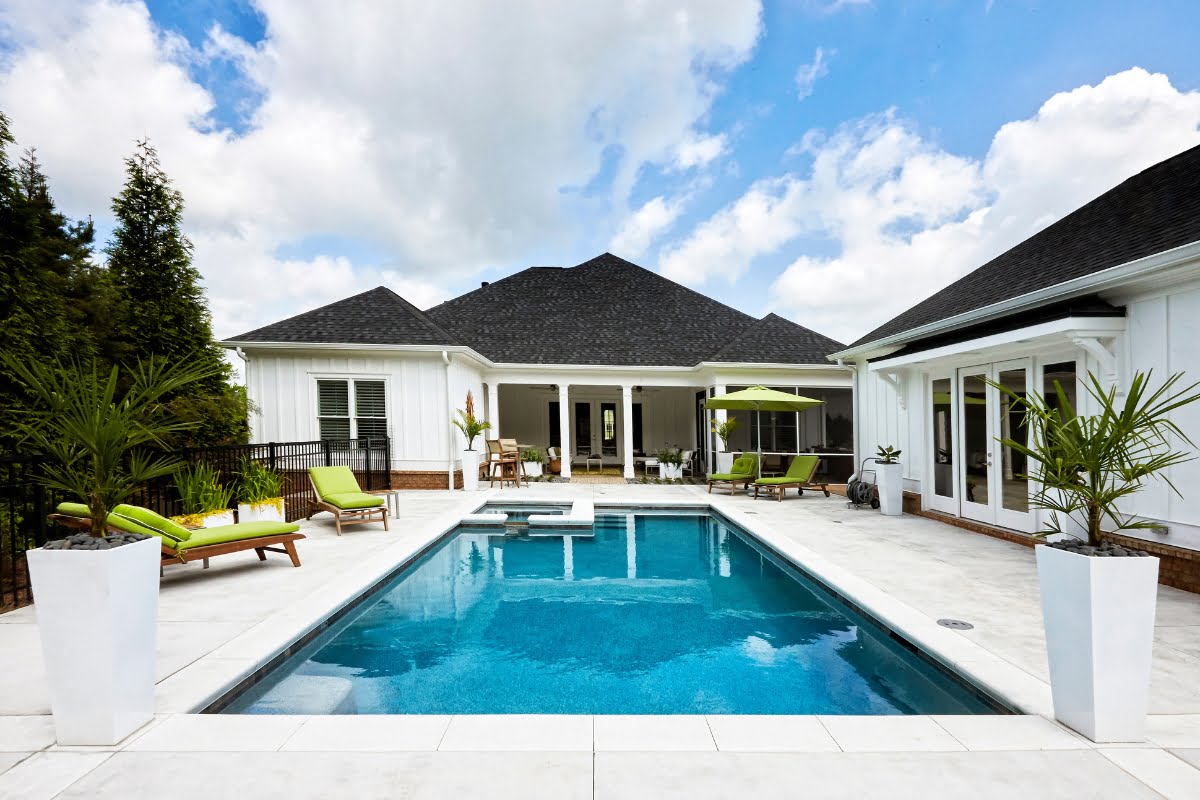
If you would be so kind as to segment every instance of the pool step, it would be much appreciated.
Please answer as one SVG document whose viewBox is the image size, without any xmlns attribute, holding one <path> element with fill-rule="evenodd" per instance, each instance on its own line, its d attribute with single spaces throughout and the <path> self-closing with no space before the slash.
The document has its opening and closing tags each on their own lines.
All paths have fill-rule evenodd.
<svg viewBox="0 0 1200 800">
<path fill-rule="evenodd" d="M 474 526 L 504 526 L 508 519 L 508 515 L 504 513 L 474 513 L 463 515 L 459 524 Z"/>
<path fill-rule="evenodd" d="M 594 503 L 589 498 L 573 501 L 570 511 L 566 515 L 534 514 L 528 517 L 530 528 L 539 527 L 594 526 L 595 516 Z"/>
</svg>

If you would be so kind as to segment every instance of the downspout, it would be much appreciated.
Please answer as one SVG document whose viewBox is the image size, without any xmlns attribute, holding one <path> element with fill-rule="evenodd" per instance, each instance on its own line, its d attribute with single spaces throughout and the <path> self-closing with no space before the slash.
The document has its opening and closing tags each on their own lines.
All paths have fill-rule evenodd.
<svg viewBox="0 0 1200 800">
<path fill-rule="evenodd" d="M 451 361 L 447 350 L 443 350 L 441 354 L 445 366 L 444 377 L 445 391 L 448 404 L 448 419 L 445 428 L 448 459 L 448 490 L 454 491 L 454 437 L 451 423 L 453 419 L 453 402 L 450 395 L 450 367 Z"/>
<path fill-rule="evenodd" d="M 251 404 L 249 390 L 249 377 L 248 370 L 249 358 L 242 348 L 239 346 L 234 348 L 234 352 L 242 360 L 244 365 L 243 372 L 243 384 L 246 391 L 246 396 L 249 407 Z M 247 422 L 249 430 L 250 442 L 255 441 L 254 432 L 253 416 L 248 406 L 247 410 Z"/>
<path fill-rule="evenodd" d="M 847 362 L 842 358 L 837 358 L 836 363 L 840 368 L 849 369 L 852 373 L 852 420 L 854 435 L 854 474 L 856 474 L 860 463 L 860 455 L 863 451 L 861 447 L 862 425 L 862 415 L 859 408 L 860 398 L 860 392 L 859 388 L 860 378 L 859 366 L 857 362 Z"/>
</svg>

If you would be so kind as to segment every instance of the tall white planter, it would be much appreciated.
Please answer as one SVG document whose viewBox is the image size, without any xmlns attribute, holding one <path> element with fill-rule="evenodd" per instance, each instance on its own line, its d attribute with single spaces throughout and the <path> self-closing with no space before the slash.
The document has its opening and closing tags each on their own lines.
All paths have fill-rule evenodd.
<svg viewBox="0 0 1200 800">
<path fill-rule="evenodd" d="M 733 452 L 719 451 L 716 454 L 716 468 L 715 472 L 719 474 L 726 474 L 732 471 L 732 466 L 735 459 Z"/>
<path fill-rule="evenodd" d="M 478 488 L 478 452 L 474 450 L 464 450 L 462 456 L 463 489 L 466 491 L 476 491 Z"/>
<path fill-rule="evenodd" d="M 1143 739 L 1147 711 L 1159 563 L 1155 557 L 1090 557 L 1039 545 L 1036 552 L 1055 718 L 1096 742 L 1135 742 Z"/>
<path fill-rule="evenodd" d="M 682 465 L 670 464 L 660 462 L 659 467 L 660 479 L 665 480 L 670 480 L 681 479 L 683 474 Z"/>
<path fill-rule="evenodd" d="M 257 521 L 272 521 L 285 522 L 285 509 L 283 497 L 269 499 L 260 503 L 252 504 L 238 502 L 238 522 L 243 523 Z"/>
<path fill-rule="evenodd" d="M 877 463 L 873 466 L 876 472 L 881 514 L 894 516 L 901 515 L 903 511 L 903 466 L 899 463 L 886 464 Z"/>
<path fill-rule="evenodd" d="M 526 476 L 531 477 L 539 477 L 543 475 L 543 462 L 538 462 L 524 461 L 522 464 L 522 468 Z"/>
<path fill-rule="evenodd" d="M 113 745 L 152 719 L 154 709 L 155 647 L 159 586 L 159 540 L 153 538 L 107 550 L 32 550 L 26 554 L 35 597 L 35 608 L 49 684 L 57 741 L 64 745 Z"/>
</svg>

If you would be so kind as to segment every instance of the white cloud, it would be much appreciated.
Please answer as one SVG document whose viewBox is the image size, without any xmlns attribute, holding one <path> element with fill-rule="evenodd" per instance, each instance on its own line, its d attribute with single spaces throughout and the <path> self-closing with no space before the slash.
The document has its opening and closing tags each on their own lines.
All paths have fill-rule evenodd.
<svg viewBox="0 0 1200 800">
<path fill-rule="evenodd" d="M 138 138 L 149 135 L 187 201 L 187 227 L 196 244 L 195 260 L 210 289 L 217 332 L 224 336 L 352 291 L 390 274 L 412 286 L 444 287 L 480 269 L 572 241 L 584 224 L 571 214 L 586 203 L 595 217 L 625 206 L 640 168 L 700 166 L 723 153 L 726 139 L 700 132 L 724 73 L 750 57 L 762 27 L 758 0 L 711 0 L 683 5 L 629 1 L 597 4 L 515 3 L 353 5 L 275 0 L 258 2 L 269 37 L 255 47 L 217 28 L 197 51 L 157 29 L 141 2 L 17 2 L 0 7 L 0 30 L 12 47 L 0 59 L 0 106 L 10 115 L 22 146 L 37 146 L 60 207 L 74 215 L 95 214 L 101 223 L 122 179 L 122 161 Z M 191 61 L 226 58 L 263 97 L 242 134 L 213 128 L 213 97 L 188 75 Z M 323 237 L 355 239 L 384 254 L 376 264 L 330 255 L 292 261 L 275 257 L 280 248 Z M 612 177 L 597 195 L 590 183 L 601 173 Z M 288 299 L 257 303 L 263 293 Z"/>
<path fill-rule="evenodd" d="M 817 80 L 827 75 L 829 70 L 827 60 L 837 53 L 834 49 L 827 51 L 821 47 L 815 49 L 813 62 L 800 65 L 795 75 L 798 99 L 803 100 L 812 95 Z"/>
<path fill-rule="evenodd" d="M 865 118 L 824 137 L 809 134 L 795 150 L 813 158 L 810 173 L 757 181 L 744 196 L 700 225 L 659 263 L 665 273 L 697 285 L 712 275 L 741 274 L 755 258 L 790 246 L 801 251 L 773 285 L 774 308 L 803 324 L 844 341 L 853 340 L 1137 172 L 1200 142 L 1200 92 L 1178 92 L 1165 76 L 1134 68 L 1088 86 L 1052 96 L 1032 118 L 1008 123 L 996 133 L 986 156 L 980 161 L 947 153 L 890 112 Z M 833 241 L 837 255 L 827 256 L 803 252 L 803 236 Z"/>
<path fill-rule="evenodd" d="M 682 210 L 683 202 L 678 200 L 668 202 L 664 197 L 659 196 L 650 200 L 634 213 L 628 217 L 612 241 L 609 249 L 617 255 L 633 260 L 644 254 L 653 240 L 657 237 L 678 218 Z"/>
</svg>

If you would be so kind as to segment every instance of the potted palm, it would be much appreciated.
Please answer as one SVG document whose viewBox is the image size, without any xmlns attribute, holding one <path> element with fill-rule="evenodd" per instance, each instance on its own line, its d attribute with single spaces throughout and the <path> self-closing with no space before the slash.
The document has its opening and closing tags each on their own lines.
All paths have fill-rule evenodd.
<svg viewBox="0 0 1200 800">
<path fill-rule="evenodd" d="M 529 477 L 541 477 L 543 473 L 544 456 L 541 450 L 537 448 L 528 448 L 521 451 L 520 457 L 525 475 Z"/>
<path fill-rule="evenodd" d="M 880 511 L 885 515 L 901 515 L 903 511 L 903 481 L 902 464 L 897 460 L 903 451 L 890 446 L 879 446 L 877 450 L 875 461 L 879 492 Z"/>
<path fill-rule="evenodd" d="M 243 456 L 241 462 L 241 468 L 239 486 L 238 519 L 241 523 L 256 521 L 286 521 L 283 493 L 283 476 L 275 470 L 269 468 L 257 460 Z"/>
<path fill-rule="evenodd" d="M 727 473 L 731 471 L 734 456 L 729 447 L 729 440 L 739 424 L 734 417 L 728 417 L 724 420 L 719 422 L 713 421 L 712 432 L 716 434 L 722 444 L 716 455 L 716 473 Z"/>
<path fill-rule="evenodd" d="M 234 512 L 231 507 L 234 495 L 234 487 L 221 485 L 219 471 L 202 462 L 179 469 L 176 473 L 174 485 L 180 495 L 183 514 L 172 517 L 173 521 L 190 528 L 202 527 L 206 528 L 234 524 Z"/>
<path fill-rule="evenodd" d="M 681 450 L 670 448 L 666 448 L 656 453 L 659 463 L 660 480 L 675 480 L 682 479 L 682 468 L 683 460 Z"/>
<path fill-rule="evenodd" d="M 151 719 L 154 711 L 155 656 L 160 546 L 156 536 L 107 535 L 106 521 L 112 508 L 129 499 L 144 482 L 174 473 L 179 461 L 161 451 L 163 437 L 191 426 L 166 417 L 162 399 L 216 373 L 181 359 L 172 364 L 153 358 L 135 364 L 123 378 L 115 366 L 103 373 L 96 363 L 25 362 L 0 354 L 7 372 L 23 384 L 32 399 L 30 407 L 6 415 L 23 442 L 42 452 L 48 459 L 39 481 L 50 490 L 76 498 L 87 505 L 91 522 L 90 535 L 76 535 L 27 552 L 58 743 L 66 745 L 113 745 Z"/>
<path fill-rule="evenodd" d="M 1191 459 L 1190 453 L 1173 448 L 1173 442 L 1193 444 L 1170 418 L 1172 412 L 1199 399 L 1197 384 L 1176 391 L 1182 374 L 1173 375 L 1156 391 L 1149 390 L 1150 373 L 1136 373 L 1123 401 L 1118 401 L 1115 387 L 1106 390 L 1094 375 L 1089 374 L 1086 389 L 1098 414 L 1079 415 L 1061 385 L 1055 381 L 1053 398 L 1019 395 L 993 382 L 1023 413 L 1032 444 L 1005 439 L 1001 443 L 1026 457 L 1031 466 L 1032 506 L 1044 510 L 1044 528 L 1035 537 L 1055 539 L 1036 546 L 1036 553 L 1055 718 L 1097 742 L 1140 741 L 1143 737 L 1148 701 L 1159 559 L 1104 541 L 1104 531 L 1138 530 L 1153 524 L 1124 514 L 1117 504 L 1141 490 L 1148 479 L 1159 478 L 1178 494 L 1163 471 Z"/>
<path fill-rule="evenodd" d="M 458 419 L 452 420 L 452 424 L 460 431 L 466 440 L 467 446 L 463 453 L 462 460 L 463 486 L 464 490 L 471 491 L 477 490 L 478 486 L 479 465 L 478 454 L 474 449 L 474 439 L 492 427 L 487 420 L 480 420 L 475 416 L 472 392 L 468 390 L 466 398 L 466 409 L 457 411 Z"/>
</svg>

